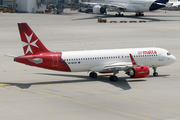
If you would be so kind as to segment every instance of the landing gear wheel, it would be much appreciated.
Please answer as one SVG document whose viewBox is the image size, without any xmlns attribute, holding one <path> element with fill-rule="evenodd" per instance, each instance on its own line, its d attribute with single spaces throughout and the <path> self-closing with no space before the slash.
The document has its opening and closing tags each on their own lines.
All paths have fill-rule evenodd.
<svg viewBox="0 0 180 120">
<path fill-rule="evenodd" d="M 157 71 L 156 73 L 157 67 L 153 67 L 154 73 L 153 74 L 154 76 L 158 76 L 158 75 Z"/>
<path fill-rule="evenodd" d="M 144 16 L 144 14 L 142 13 L 137 13 L 134 15 L 139 16 Z"/>
<path fill-rule="evenodd" d="M 92 71 L 89 75 L 89 77 L 93 78 L 97 78 L 97 73 L 93 72 Z"/>
<path fill-rule="evenodd" d="M 158 73 L 156 72 L 153 73 L 154 76 L 158 76 Z"/>
<path fill-rule="evenodd" d="M 120 14 L 115 14 L 115 17 L 123 17 L 125 15 L 123 14 L 118 13 Z"/>
<path fill-rule="evenodd" d="M 117 81 L 118 79 L 118 77 L 113 75 L 112 75 L 109 77 L 110 81 Z"/>
</svg>

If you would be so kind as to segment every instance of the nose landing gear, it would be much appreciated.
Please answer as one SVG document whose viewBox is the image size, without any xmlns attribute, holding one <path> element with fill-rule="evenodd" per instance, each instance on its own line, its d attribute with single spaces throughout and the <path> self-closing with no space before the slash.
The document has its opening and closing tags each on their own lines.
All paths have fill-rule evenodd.
<svg viewBox="0 0 180 120">
<path fill-rule="evenodd" d="M 158 67 L 153 67 L 154 73 L 153 74 L 154 76 L 158 76 L 158 72 L 156 72 L 157 68 Z"/>
</svg>

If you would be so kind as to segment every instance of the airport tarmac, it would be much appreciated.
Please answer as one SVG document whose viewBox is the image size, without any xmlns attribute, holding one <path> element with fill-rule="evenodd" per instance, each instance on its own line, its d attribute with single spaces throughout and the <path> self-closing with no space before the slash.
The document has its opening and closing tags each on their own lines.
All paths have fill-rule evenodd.
<svg viewBox="0 0 180 120">
<path fill-rule="evenodd" d="M 0 13 L 0 119 L 3 120 L 85 120 L 145 120 L 180 120 L 180 61 L 180 26 L 180 11 L 161 11 L 146 13 L 144 17 L 135 17 L 133 13 L 124 13 L 125 17 L 114 17 L 114 13 L 110 13 L 106 16 L 100 15 L 80 13 L 66 9 L 62 15 L 44 14 L 6 13 Z M 50 51 L 67 51 L 84 50 L 107 49 L 126 48 L 149 47 L 160 47 L 169 50 L 177 59 L 175 63 L 165 67 L 161 67 L 157 69 L 159 77 L 152 77 L 152 68 L 149 77 L 133 79 L 122 72 L 118 73 L 119 80 L 116 82 L 109 81 L 109 74 L 99 74 L 98 78 L 94 79 L 89 77 L 87 72 L 70 73 L 53 71 L 29 66 L 14 62 L 12 58 L 4 56 L 4 54 L 16 55 L 18 56 L 23 55 L 22 45 L 17 25 L 18 22 L 27 22 L 39 38 Z M 97 23 L 98 15 L 107 19 L 108 23 Z M 118 21 L 128 21 L 126 24 Z M 117 23 L 110 23 L 110 21 L 117 21 Z M 136 23 L 130 23 L 129 21 L 136 21 Z M 142 20 L 147 22 L 139 23 Z"/>
</svg>

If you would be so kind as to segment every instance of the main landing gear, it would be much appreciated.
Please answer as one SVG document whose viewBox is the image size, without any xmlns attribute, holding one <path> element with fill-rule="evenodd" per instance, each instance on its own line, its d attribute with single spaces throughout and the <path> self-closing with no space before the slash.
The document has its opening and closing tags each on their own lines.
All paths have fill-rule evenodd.
<svg viewBox="0 0 180 120">
<path fill-rule="evenodd" d="M 118 79 L 118 77 L 114 75 L 111 75 L 109 78 L 110 81 L 117 81 Z"/>
<path fill-rule="evenodd" d="M 110 81 L 117 81 L 118 79 L 119 78 L 115 75 L 120 72 L 118 71 L 114 71 L 113 76 L 112 74 L 109 78 Z M 97 73 L 93 72 L 90 72 L 89 77 L 92 78 L 97 78 Z"/>
<path fill-rule="evenodd" d="M 144 16 L 144 14 L 142 13 L 137 13 L 134 15 L 139 16 Z"/>
<path fill-rule="evenodd" d="M 115 14 L 115 17 L 123 17 L 124 15 L 120 13 L 119 14 Z"/>
<path fill-rule="evenodd" d="M 119 14 L 115 14 L 115 17 L 124 17 L 124 14 L 118 13 Z M 135 16 L 144 16 L 144 14 L 142 13 L 136 13 Z"/>
<path fill-rule="evenodd" d="M 157 67 L 153 67 L 154 72 L 153 73 L 154 76 L 158 76 L 158 75 L 157 71 L 156 73 Z"/>
<path fill-rule="evenodd" d="M 118 79 L 119 78 L 115 75 L 120 72 L 117 70 L 116 70 L 112 73 L 114 74 L 109 77 L 110 81 L 117 81 Z"/>
</svg>

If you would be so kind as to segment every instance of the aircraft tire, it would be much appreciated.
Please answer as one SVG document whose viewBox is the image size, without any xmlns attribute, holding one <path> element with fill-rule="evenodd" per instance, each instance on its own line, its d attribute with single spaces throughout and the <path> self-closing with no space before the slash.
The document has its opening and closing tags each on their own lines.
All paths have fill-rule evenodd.
<svg viewBox="0 0 180 120">
<path fill-rule="evenodd" d="M 92 72 L 88 75 L 92 78 L 97 78 L 97 73 L 93 72 Z"/>
<path fill-rule="evenodd" d="M 118 77 L 113 75 L 112 75 L 109 77 L 110 81 L 117 81 L 118 79 Z"/>
<path fill-rule="evenodd" d="M 156 72 L 153 73 L 154 76 L 158 76 L 158 73 Z"/>
</svg>

